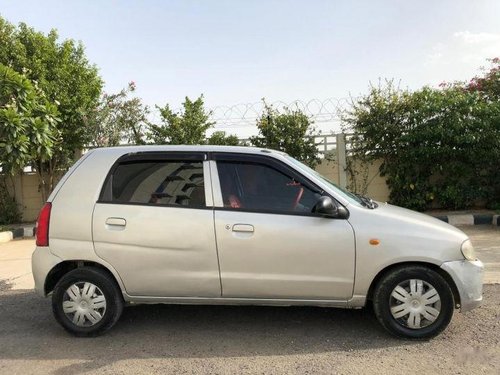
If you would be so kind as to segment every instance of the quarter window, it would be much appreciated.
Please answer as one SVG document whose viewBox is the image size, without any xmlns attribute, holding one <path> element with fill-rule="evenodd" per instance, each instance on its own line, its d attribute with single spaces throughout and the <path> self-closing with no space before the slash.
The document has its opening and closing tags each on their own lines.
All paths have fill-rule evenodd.
<svg viewBox="0 0 500 375">
<path fill-rule="evenodd" d="M 189 206 L 187 207 L 205 207 L 205 199 L 203 166 L 201 161 L 164 161 L 160 160 L 146 161 L 121 162 L 116 168 L 107 183 L 102 200 L 114 203 L 126 203 Z"/>
<path fill-rule="evenodd" d="M 248 210 L 288 212 L 293 213 L 299 212 L 310 213 L 321 195 L 313 191 L 299 181 L 288 175 L 269 166 L 263 164 L 247 162 L 231 162 L 219 161 L 217 164 L 224 206 L 228 208 Z"/>
</svg>

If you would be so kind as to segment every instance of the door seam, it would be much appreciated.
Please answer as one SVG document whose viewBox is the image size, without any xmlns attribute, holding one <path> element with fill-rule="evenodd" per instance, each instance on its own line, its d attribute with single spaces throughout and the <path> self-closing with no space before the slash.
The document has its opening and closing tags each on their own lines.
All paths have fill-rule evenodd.
<svg viewBox="0 0 500 375">
<path fill-rule="evenodd" d="M 214 236 L 215 243 L 215 247 L 217 259 L 219 277 L 220 291 L 220 295 L 222 298 L 223 294 L 223 291 L 220 261 L 218 247 L 217 235 L 215 217 L 215 209 L 214 190 L 212 174 L 212 169 L 210 165 L 208 166 L 211 190 L 213 206 L 212 209 L 212 217 Z"/>
</svg>

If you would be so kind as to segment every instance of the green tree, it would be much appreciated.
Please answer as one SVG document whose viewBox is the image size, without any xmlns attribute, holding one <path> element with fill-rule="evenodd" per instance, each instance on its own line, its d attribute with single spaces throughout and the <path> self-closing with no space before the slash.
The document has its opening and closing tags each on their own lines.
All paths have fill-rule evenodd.
<svg viewBox="0 0 500 375">
<path fill-rule="evenodd" d="M 143 104 L 139 97 L 129 97 L 136 89 L 134 82 L 130 82 L 128 87 L 115 94 L 103 94 L 100 99 L 99 104 L 96 108 L 89 112 L 87 120 L 88 131 L 90 135 L 89 140 L 89 146 L 96 147 L 103 147 L 116 146 L 123 143 L 128 144 L 144 144 L 143 140 L 145 129 L 147 125 L 147 116 L 149 112 L 148 107 Z"/>
<path fill-rule="evenodd" d="M 483 98 L 489 101 L 500 101 L 500 58 L 497 57 L 490 60 L 491 66 L 489 70 L 482 68 L 483 75 L 477 76 L 471 79 L 469 83 L 465 85 L 466 90 L 470 92 L 476 92 L 480 94 Z"/>
<path fill-rule="evenodd" d="M 24 167 L 35 164 L 39 161 L 45 162 L 53 156 L 53 151 L 60 140 L 60 134 L 57 128 L 59 119 L 56 105 L 48 101 L 43 91 L 24 76 L 5 66 L 0 63 L 0 163 L 3 175 L 13 175 L 22 171 Z M 45 179 L 42 170 L 37 170 L 43 188 Z"/>
<path fill-rule="evenodd" d="M 69 165 L 72 161 L 75 150 L 84 148 L 89 140 L 86 124 L 86 119 L 90 111 L 97 107 L 102 85 L 102 81 L 95 66 L 90 64 L 86 57 L 83 45 L 72 40 L 60 41 L 57 33 L 54 29 L 46 35 L 37 31 L 23 23 L 16 27 L 0 17 L 0 63 L 10 67 L 19 73 L 25 74 L 28 79 L 36 82 L 49 101 L 58 104 L 60 121 L 58 128 L 64 141 L 55 149 L 49 161 L 39 160 L 39 168 L 45 169 L 50 176 L 48 189 L 52 190 L 55 173 Z"/>
<path fill-rule="evenodd" d="M 208 144 L 213 145 L 219 145 L 236 146 L 240 145 L 240 141 L 236 135 L 226 135 L 226 132 L 222 131 L 215 131 L 207 140 Z"/>
<path fill-rule="evenodd" d="M 273 149 L 283 151 L 287 153 L 291 156 L 307 164 L 314 168 L 320 161 L 317 148 L 313 137 L 315 130 L 312 122 L 308 116 L 298 109 L 294 110 L 284 107 L 282 113 L 264 102 L 264 112 L 257 121 L 257 127 L 259 132 L 258 136 L 250 137 L 250 141 L 253 146 Z"/>
<path fill-rule="evenodd" d="M 381 174 L 386 176 L 390 192 L 390 201 L 396 204 L 414 209 L 423 210 L 437 205 L 444 208 L 458 209 L 472 206 L 482 199 L 492 206 L 498 202 L 498 161 L 500 157 L 500 101 L 487 101 L 477 92 L 467 90 L 465 84 L 442 85 L 442 89 L 423 88 L 414 92 L 397 88 L 390 80 L 384 85 L 372 86 L 368 94 L 353 100 L 350 107 L 342 116 L 345 131 L 354 132 L 351 151 L 354 157 L 367 161 L 382 158 Z"/>
<path fill-rule="evenodd" d="M 164 107 L 156 106 L 160 113 L 162 123 L 160 125 L 152 124 L 149 127 L 149 131 L 148 138 L 155 144 L 183 144 L 187 145 L 206 144 L 206 133 L 208 129 L 212 127 L 214 123 L 209 121 L 210 113 L 205 110 L 204 105 L 203 94 L 199 98 L 193 101 L 186 97 L 182 105 L 184 109 L 179 112 L 174 112 L 167 103 Z"/>
<path fill-rule="evenodd" d="M 478 93 L 484 102 L 488 103 L 488 108 L 494 112 L 497 111 L 500 104 L 500 58 L 497 57 L 490 60 L 491 65 L 489 69 L 483 68 L 482 71 L 483 72 L 482 76 L 476 76 L 465 86 L 467 91 L 474 93 Z M 496 135 L 492 140 L 495 148 L 488 157 L 493 158 L 490 160 L 493 164 L 492 169 L 497 171 L 493 173 L 493 181 L 491 182 L 493 187 L 492 197 L 488 200 L 490 203 L 490 207 L 499 210 L 500 208 L 500 173 L 498 173 L 498 163 L 500 159 L 500 148 L 498 144 L 498 137 L 500 137 L 500 126 L 498 112 L 492 114 L 492 117 L 498 119 L 495 125 Z M 496 138 L 497 143 L 494 142 Z"/>
</svg>

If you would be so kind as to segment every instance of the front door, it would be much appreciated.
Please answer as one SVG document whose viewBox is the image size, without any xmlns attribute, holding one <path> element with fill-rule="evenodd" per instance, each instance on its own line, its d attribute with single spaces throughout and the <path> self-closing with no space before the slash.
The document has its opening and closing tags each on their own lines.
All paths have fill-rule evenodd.
<svg viewBox="0 0 500 375">
<path fill-rule="evenodd" d="M 215 226 L 220 266 L 223 297 L 273 299 L 348 300 L 353 296 L 355 249 L 353 229 L 347 220 L 317 216 L 310 211 L 323 192 L 283 163 L 269 157 L 247 156 L 240 160 L 236 157 L 222 154 L 213 155 L 217 162 L 213 165 L 214 183 L 214 201 L 220 200 L 215 209 Z"/>
<path fill-rule="evenodd" d="M 95 250 L 98 255 L 113 266 L 119 274 L 129 295 L 138 296 L 181 297 L 221 297 L 221 292 L 213 223 L 213 211 L 211 200 L 211 184 L 204 153 L 140 153 L 122 157 L 111 170 L 99 199 L 95 206 L 93 218 L 93 233 Z"/>
</svg>

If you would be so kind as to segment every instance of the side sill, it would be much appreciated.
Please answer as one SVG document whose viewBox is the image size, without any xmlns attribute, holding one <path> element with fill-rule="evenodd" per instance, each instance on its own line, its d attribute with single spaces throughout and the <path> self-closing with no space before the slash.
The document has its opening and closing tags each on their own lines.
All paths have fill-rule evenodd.
<svg viewBox="0 0 500 375">
<path fill-rule="evenodd" d="M 130 296 L 123 292 L 124 300 L 130 304 L 183 304 L 206 305 L 251 305 L 274 306 L 316 306 L 325 307 L 348 308 L 357 308 L 359 304 L 352 305 L 350 301 L 340 300 L 309 300 L 287 299 L 265 299 L 243 298 L 228 298 L 216 297 L 212 298 L 206 297 L 160 297 L 138 296 Z"/>
<path fill-rule="evenodd" d="M 348 308 L 358 309 L 363 308 L 366 304 L 366 296 L 364 295 L 354 295 L 351 300 L 348 301 Z"/>
</svg>

